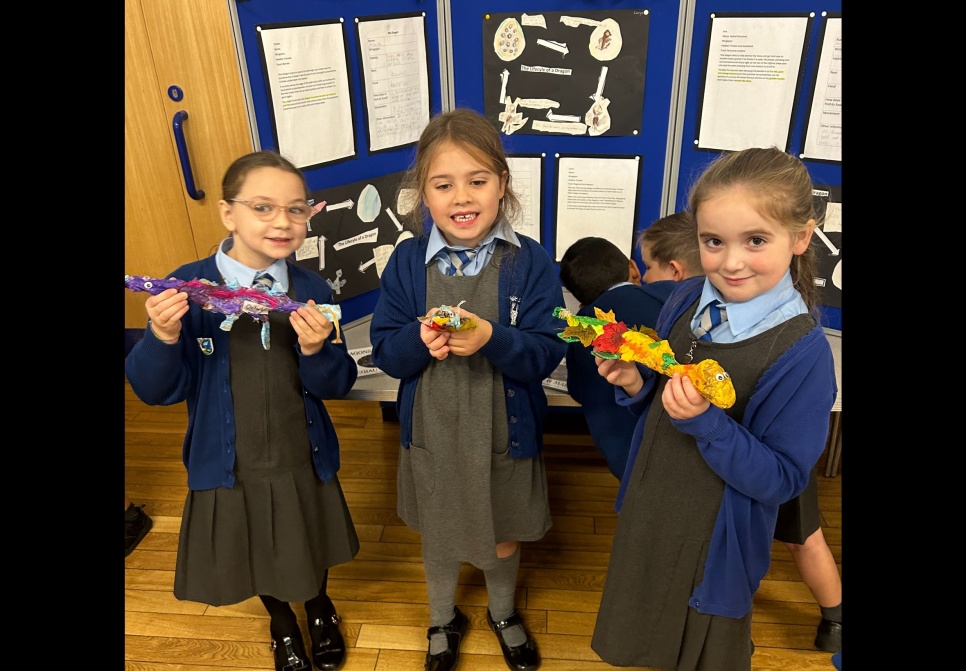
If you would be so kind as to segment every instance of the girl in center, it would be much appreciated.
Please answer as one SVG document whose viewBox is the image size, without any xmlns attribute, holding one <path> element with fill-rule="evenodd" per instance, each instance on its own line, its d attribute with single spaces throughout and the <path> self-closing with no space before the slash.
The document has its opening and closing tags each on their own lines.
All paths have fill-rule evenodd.
<svg viewBox="0 0 966 671">
<path fill-rule="evenodd" d="M 422 206 L 412 208 L 408 225 L 417 236 L 398 243 L 382 274 L 380 295 L 369 326 L 374 364 L 400 381 L 397 403 L 401 435 L 397 485 L 398 513 L 407 526 L 420 532 L 430 611 L 429 646 L 425 663 L 426 671 L 450 671 L 457 666 L 461 639 L 467 629 L 467 617 L 454 605 L 462 561 L 483 570 L 488 595 L 487 622 L 496 635 L 508 667 L 517 671 L 535 671 L 541 664 L 537 647 L 514 604 L 522 541 L 540 540 L 551 526 L 545 466 L 542 455 L 543 417 L 547 404 L 542 382 L 563 359 L 567 344 L 556 336 L 553 309 L 563 304 L 562 290 L 549 254 L 534 239 L 515 233 L 509 222 L 520 206 L 513 192 L 505 152 L 495 127 L 471 109 L 457 109 L 433 117 L 419 139 L 415 163 L 404 183 L 417 191 Z M 433 330 L 425 317 L 443 305 L 453 306 L 463 321 L 471 320 L 475 328 L 453 332 Z M 433 224 L 424 232 L 427 213 Z"/>
</svg>

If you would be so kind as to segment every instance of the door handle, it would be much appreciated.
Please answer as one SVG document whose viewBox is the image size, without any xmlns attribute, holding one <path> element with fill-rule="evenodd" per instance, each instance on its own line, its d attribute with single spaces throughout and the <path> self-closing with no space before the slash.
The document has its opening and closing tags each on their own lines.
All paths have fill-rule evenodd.
<svg viewBox="0 0 966 671">
<path fill-rule="evenodd" d="M 187 149 L 183 128 L 183 123 L 188 117 L 188 113 L 184 110 L 179 110 L 174 116 L 172 122 L 186 189 L 190 197 L 195 200 L 199 200 L 205 198 L 205 191 L 196 189 Z"/>
</svg>

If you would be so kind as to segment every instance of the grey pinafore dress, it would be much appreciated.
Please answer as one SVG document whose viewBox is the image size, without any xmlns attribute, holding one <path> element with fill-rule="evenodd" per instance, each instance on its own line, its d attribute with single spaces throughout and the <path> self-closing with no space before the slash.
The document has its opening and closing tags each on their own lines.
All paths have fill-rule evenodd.
<svg viewBox="0 0 966 671">
<path fill-rule="evenodd" d="M 327 568 L 351 560 L 359 551 L 359 541 L 337 476 L 323 484 L 313 468 L 295 346 L 298 339 L 286 313 L 270 313 L 271 349 L 264 351 L 260 338 L 261 324 L 243 315 L 230 330 L 230 374 L 236 436 L 235 487 L 187 492 L 177 554 L 174 594 L 179 599 L 219 605 L 233 604 L 257 595 L 268 595 L 287 602 L 303 602 L 318 595 Z"/>
<path fill-rule="evenodd" d="M 505 541 L 530 541 L 542 538 L 551 525 L 545 466 L 542 456 L 516 460 L 510 456 L 502 373 L 480 352 L 467 357 L 451 354 L 443 361 L 432 359 L 418 381 L 413 416 L 413 439 L 408 449 L 400 447 L 397 481 L 399 517 L 411 528 L 421 532 L 424 560 L 466 561 L 485 571 L 497 566 L 496 544 Z M 442 276 L 434 262 L 427 267 L 427 310 L 444 305 L 455 306 L 465 298 L 464 308 L 485 319 L 498 321 L 499 256 L 503 247 L 499 247 L 488 265 L 476 276 Z"/>
<path fill-rule="evenodd" d="M 604 661 L 616 666 L 642 666 L 679 671 L 749 671 L 751 667 L 751 611 L 739 619 L 701 614 L 687 604 L 695 586 L 702 580 L 705 562 L 725 483 L 704 461 L 693 437 L 674 428 L 661 402 L 661 394 L 669 378 L 660 376 L 644 427 L 644 435 L 618 519 L 605 585 L 591 646 Z M 737 402 L 725 412 L 739 422 L 759 378 L 788 348 L 814 327 L 814 319 L 802 314 L 758 335 L 736 343 L 699 343 L 694 350 L 694 363 L 711 357 L 728 371 L 735 387 Z M 696 308 L 696 302 L 673 326 L 668 340 L 679 361 L 689 351 L 693 337 L 688 323 Z"/>
</svg>

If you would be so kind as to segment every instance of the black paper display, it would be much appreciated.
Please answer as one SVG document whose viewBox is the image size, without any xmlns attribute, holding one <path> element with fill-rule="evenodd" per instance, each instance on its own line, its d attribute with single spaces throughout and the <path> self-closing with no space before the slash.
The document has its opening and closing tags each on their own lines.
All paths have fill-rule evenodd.
<svg viewBox="0 0 966 671">
<path fill-rule="evenodd" d="M 319 272 L 331 286 L 333 303 L 337 303 L 375 289 L 379 288 L 381 273 L 396 243 L 413 235 L 403 228 L 402 216 L 409 208 L 418 204 L 418 196 L 413 192 L 396 194 L 405 172 L 401 171 L 342 186 L 334 186 L 311 192 L 316 206 L 324 201 L 324 207 L 310 219 L 305 242 L 296 253 L 296 262 L 303 267 Z"/>
<path fill-rule="evenodd" d="M 622 136 L 639 134 L 642 125 L 649 14 L 647 9 L 558 12 L 485 14 L 483 21 L 483 73 L 485 114 L 503 134 L 558 134 L 592 136 Z"/>
</svg>

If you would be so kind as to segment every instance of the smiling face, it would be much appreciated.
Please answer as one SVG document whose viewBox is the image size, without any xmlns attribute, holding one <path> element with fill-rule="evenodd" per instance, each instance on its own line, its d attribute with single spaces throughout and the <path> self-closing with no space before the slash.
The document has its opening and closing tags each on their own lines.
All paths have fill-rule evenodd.
<svg viewBox="0 0 966 671">
<path fill-rule="evenodd" d="M 252 203 L 266 202 L 278 205 L 269 221 L 262 221 L 250 206 L 240 202 L 219 201 L 222 221 L 226 228 L 234 234 L 234 243 L 228 255 L 246 266 L 258 270 L 266 268 L 275 261 L 289 256 L 302 245 L 306 236 L 307 222 L 296 223 L 292 221 L 284 208 L 295 205 L 307 206 L 304 184 L 298 175 L 276 167 L 260 167 L 252 170 L 247 174 L 235 199 Z"/>
<path fill-rule="evenodd" d="M 441 145 L 430 163 L 423 193 L 423 201 L 430 213 L 432 220 L 449 244 L 475 247 L 491 231 L 499 216 L 500 202 L 505 190 L 507 174 L 498 174 L 455 144 L 448 142 Z"/>
<path fill-rule="evenodd" d="M 789 268 L 794 255 L 801 254 L 808 248 L 813 228 L 813 223 L 793 235 L 783 224 L 760 215 L 755 194 L 740 185 L 719 190 L 702 202 L 696 214 L 701 262 L 705 274 L 728 302 L 744 302 L 762 294 L 775 287 Z"/>
</svg>

